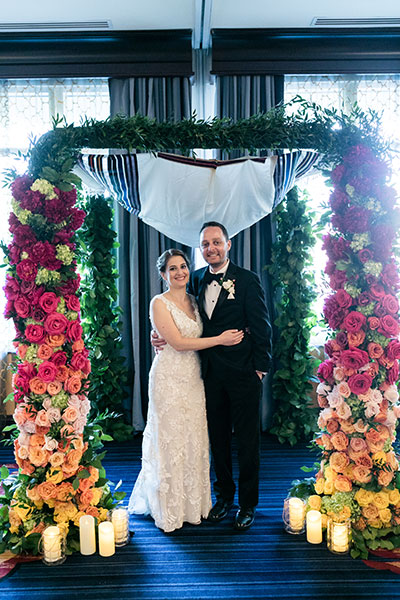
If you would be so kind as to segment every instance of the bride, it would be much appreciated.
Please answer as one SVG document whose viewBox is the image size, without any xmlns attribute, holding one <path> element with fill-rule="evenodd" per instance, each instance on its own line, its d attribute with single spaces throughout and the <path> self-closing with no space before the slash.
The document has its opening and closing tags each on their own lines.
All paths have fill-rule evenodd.
<svg viewBox="0 0 400 600">
<path fill-rule="evenodd" d="M 150 305 L 150 316 L 153 327 L 166 342 L 165 348 L 155 356 L 149 375 L 149 405 L 147 423 L 143 434 L 142 455 L 142 468 L 134 487 L 129 504 L 129 512 L 137 514 L 151 514 L 157 527 L 167 532 L 180 528 L 184 522 L 199 524 L 202 517 L 207 517 L 211 507 L 209 468 L 209 447 L 206 416 L 204 387 L 200 371 L 200 361 L 196 351 L 219 345 L 231 346 L 240 343 L 244 333 L 237 330 L 228 330 L 217 336 L 201 339 L 202 323 L 194 297 L 187 294 L 186 288 L 189 278 L 189 263 L 185 254 L 179 250 L 171 249 L 164 252 L 157 261 L 157 268 L 168 287 L 168 291 L 153 298 Z"/>
</svg>

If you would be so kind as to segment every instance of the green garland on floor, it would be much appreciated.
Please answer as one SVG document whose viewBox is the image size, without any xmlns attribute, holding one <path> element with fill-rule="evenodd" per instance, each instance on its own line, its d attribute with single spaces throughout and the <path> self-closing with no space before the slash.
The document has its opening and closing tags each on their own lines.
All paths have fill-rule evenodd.
<svg viewBox="0 0 400 600">
<path fill-rule="evenodd" d="M 270 432 L 278 437 L 280 443 L 289 442 L 292 446 L 302 439 L 309 439 L 316 428 L 317 408 L 312 406 L 310 394 L 312 387 L 311 381 L 317 360 L 309 354 L 310 333 L 315 321 L 315 317 L 310 308 L 316 294 L 312 275 L 308 273 L 309 252 L 315 241 L 311 216 L 307 209 L 306 201 L 300 198 L 296 187 L 288 193 L 286 202 L 281 205 L 276 214 L 277 222 L 277 240 L 273 246 L 271 264 L 269 268 L 275 289 L 280 291 L 280 299 L 276 307 L 277 317 L 274 324 L 277 329 L 276 342 L 274 346 L 274 355 L 278 366 L 273 379 L 273 394 L 276 404 L 276 410 Z"/>
<path fill-rule="evenodd" d="M 118 441 L 129 439 L 132 433 L 132 427 L 124 423 L 122 416 L 122 402 L 125 394 L 124 387 L 127 381 L 127 372 L 124 359 L 121 355 L 122 346 L 119 320 L 120 314 L 116 304 L 118 297 L 116 284 L 117 274 L 112 253 L 117 235 L 112 228 L 113 212 L 108 202 L 101 196 L 90 196 L 84 202 L 83 207 L 87 213 L 85 221 L 79 232 L 81 269 L 84 274 L 81 286 L 82 296 L 82 313 L 84 317 L 83 325 L 87 346 L 90 350 L 91 369 L 89 395 L 92 411 L 92 418 L 100 419 L 104 431 Z"/>
</svg>

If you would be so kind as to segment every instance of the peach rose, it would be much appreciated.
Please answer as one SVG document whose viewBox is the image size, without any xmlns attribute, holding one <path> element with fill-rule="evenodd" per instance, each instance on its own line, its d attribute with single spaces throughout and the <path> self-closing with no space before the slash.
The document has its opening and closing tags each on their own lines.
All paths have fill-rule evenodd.
<svg viewBox="0 0 400 600">
<path fill-rule="evenodd" d="M 369 483 L 372 477 L 371 471 L 367 468 L 363 466 L 359 465 L 356 465 L 353 469 L 353 475 L 355 480 L 360 483 Z"/>
<path fill-rule="evenodd" d="M 86 509 L 85 513 L 88 515 L 90 515 L 98 519 L 100 515 L 99 509 L 95 506 L 90 506 Z"/>
<path fill-rule="evenodd" d="M 362 514 L 365 518 L 369 520 L 371 519 L 375 519 L 379 518 L 379 512 L 378 508 L 374 505 L 373 504 L 369 504 L 369 505 L 363 507 L 362 510 Z"/>
<path fill-rule="evenodd" d="M 17 452 L 16 450 L 18 457 L 22 460 L 24 460 L 28 458 L 29 454 L 29 450 L 27 446 L 19 446 Z"/>
<path fill-rule="evenodd" d="M 35 394 L 40 395 L 45 393 L 46 391 L 46 383 L 43 382 L 40 378 L 36 376 L 36 377 L 32 378 L 29 383 L 30 390 Z"/>
<path fill-rule="evenodd" d="M 352 437 L 350 441 L 350 447 L 357 453 L 362 453 L 367 451 L 367 445 L 365 440 L 361 437 Z"/>
<path fill-rule="evenodd" d="M 57 495 L 56 497 L 58 501 L 60 501 L 65 502 L 71 498 L 75 495 L 75 491 L 71 483 L 67 482 L 63 481 L 65 482 L 60 483 L 58 487 L 57 488 Z"/>
<path fill-rule="evenodd" d="M 329 463 L 331 468 L 336 472 L 338 473 L 342 473 L 344 469 L 348 466 L 349 462 L 349 458 L 347 454 L 343 452 L 333 452 L 330 457 Z"/>
<path fill-rule="evenodd" d="M 371 427 L 371 428 L 366 431 L 365 436 L 365 437 L 368 442 L 377 443 L 381 440 L 381 436 L 378 430 Z"/>
<path fill-rule="evenodd" d="M 89 488 L 89 489 L 85 491 L 80 494 L 80 501 L 83 506 L 87 506 L 92 503 L 92 502 L 94 498 L 94 490 L 93 488 Z"/>
<path fill-rule="evenodd" d="M 79 414 L 77 409 L 76 408 L 72 406 L 68 406 L 64 411 L 62 414 L 62 418 L 65 422 L 69 423 L 73 423 L 78 417 Z"/>
<path fill-rule="evenodd" d="M 37 467 L 41 467 L 46 465 L 48 461 L 49 453 L 41 448 L 39 447 L 30 447 L 29 450 L 29 459 L 32 464 Z"/>
<path fill-rule="evenodd" d="M 369 441 L 367 441 L 368 451 L 372 454 L 373 454 L 382 450 L 385 444 L 385 442 L 384 440 L 380 440 L 376 443 L 373 443 Z"/>
<path fill-rule="evenodd" d="M 380 344 L 374 342 L 370 342 L 367 347 L 370 358 L 375 359 L 379 358 L 384 354 L 384 350 Z"/>
<path fill-rule="evenodd" d="M 358 419 L 354 424 L 355 431 L 359 433 L 365 433 L 367 430 L 369 426 L 367 422 L 366 424 L 362 419 Z"/>
<path fill-rule="evenodd" d="M 35 421 L 38 426 L 45 427 L 50 427 L 50 421 L 47 413 L 45 410 L 42 410 L 38 411 L 37 416 Z"/>
<path fill-rule="evenodd" d="M 50 457 L 49 461 L 53 468 L 60 467 L 64 462 L 64 454 L 60 452 L 54 452 Z"/>
<path fill-rule="evenodd" d="M 28 346 L 23 344 L 19 344 L 18 347 L 17 351 L 18 355 L 21 359 L 22 361 L 25 358 L 28 347 Z"/>
<path fill-rule="evenodd" d="M 80 391 L 81 387 L 81 379 L 77 376 L 72 376 L 67 379 L 64 384 L 64 389 L 70 393 L 72 394 L 76 394 Z"/>
<path fill-rule="evenodd" d="M 369 454 L 365 453 L 363 453 L 357 457 L 355 463 L 359 466 L 365 467 L 366 468 L 370 470 L 373 466 L 373 462 Z"/>
<path fill-rule="evenodd" d="M 357 332 L 349 332 L 347 335 L 348 343 L 350 348 L 359 346 L 364 342 L 365 338 L 365 331 L 361 330 Z"/>
<path fill-rule="evenodd" d="M 53 396 L 57 395 L 62 389 L 62 384 L 58 381 L 52 381 L 54 382 L 49 382 L 47 385 L 47 390 L 50 395 Z"/>
<path fill-rule="evenodd" d="M 333 371 L 334 379 L 337 381 L 342 381 L 345 377 L 344 369 L 341 367 L 335 367 Z"/>
<path fill-rule="evenodd" d="M 53 349 L 48 345 L 44 343 L 39 345 L 37 353 L 38 358 L 42 360 L 47 360 L 51 357 L 53 353 Z"/>
<path fill-rule="evenodd" d="M 69 368 L 64 365 L 60 365 L 57 370 L 56 380 L 61 382 L 63 383 L 67 380 L 69 373 Z"/>
<path fill-rule="evenodd" d="M 383 487 L 385 487 L 390 484 L 393 479 L 394 475 L 395 474 L 391 471 L 386 471 L 382 470 L 379 472 L 378 479 L 378 483 Z"/>
<path fill-rule="evenodd" d="M 347 492 L 351 491 L 352 487 L 352 483 L 348 478 L 343 475 L 339 474 L 336 478 L 334 482 L 334 486 L 337 491 L 342 492 Z"/>
<path fill-rule="evenodd" d="M 51 334 L 53 335 L 48 335 L 46 339 L 46 343 L 53 348 L 60 347 L 64 345 L 65 341 L 65 336 L 62 334 Z"/>
<path fill-rule="evenodd" d="M 74 437 L 71 441 L 71 446 L 75 449 L 81 452 L 83 452 L 83 448 L 84 446 L 83 441 L 81 437 Z M 94 467 L 90 467 L 88 470 L 90 471 L 90 469 L 95 469 Z"/>
<path fill-rule="evenodd" d="M 91 488 L 93 485 L 92 481 L 88 478 L 84 478 L 86 479 L 81 479 L 79 485 L 79 490 L 80 492 L 84 492 Z"/>
<path fill-rule="evenodd" d="M 338 390 L 341 396 L 345 398 L 347 398 L 350 396 L 351 392 L 351 391 L 347 383 L 348 382 L 342 381 L 338 386 Z"/>
<path fill-rule="evenodd" d="M 45 439 L 44 435 L 38 434 L 34 434 L 30 436 L 30 445 L 32 446 L 39 447 L 43 447 L 45 443 Z"/>
<path fill-rule="evenodd" d="M 71 449 L 68 453 L 65 458 L 65 462 L 67 467 L 74 465 L 78 466 L 82 456 L 82 452 L 76 449 Z"/>
<path fill-rule="evenodd" d="M 336 431 L 331 437 L 331 442 L 336 451 L 345 451 L 349 443 L 349 440 L 347 436 L 341 431 Z"/>
<path fill-rule="evenodd" d="M 38 486 L 37 485 L 31 488 L 26 488 L 26 494 L 29 499 L 33 502 L 37 503 L 38 502 L 43 499 L 42 498 L 40 494 Z"/>
<path fill-rule="evenodd" d="M 78 352 L 82 351 L 85 347 L 82 338 L 80 338 L 72 344 L 72 349 L 74 352 Z"/>
<path fill-rule="evenodd" d="M 340 419 L 349 419 L 351 416 L 352 412 L 350 407 L 346 402 L 342 402 L 344 403 L 338 407 L 337 410 L 337 414 Z"/>
<path fill-rule="evenodd" d="M 52 498 L 56 498 L 57 492 L 57 488 L 55 484 L 53 482 L 49 481 L 45 481 L 37 486 L 38 489 L 38 493 L 43 500 L 46 501 Z"/>
</svg>

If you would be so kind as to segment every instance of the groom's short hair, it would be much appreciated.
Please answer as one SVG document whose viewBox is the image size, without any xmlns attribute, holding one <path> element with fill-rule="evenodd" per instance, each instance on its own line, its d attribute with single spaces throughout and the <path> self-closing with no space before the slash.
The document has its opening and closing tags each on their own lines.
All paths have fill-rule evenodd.
<svg viewBox="0 0 400 600">
<path fill-rule="evenodd" d="M 228 232 L 225 226 L 222 224 L 218 222 L 214 221 L 208 221 L 203 224 L 200 230 L 199 234 L 201 234 L 203 230 L 209 227 L 216 227 L 220 228 L 227 242 L 230 238 Z"/>
</svg>

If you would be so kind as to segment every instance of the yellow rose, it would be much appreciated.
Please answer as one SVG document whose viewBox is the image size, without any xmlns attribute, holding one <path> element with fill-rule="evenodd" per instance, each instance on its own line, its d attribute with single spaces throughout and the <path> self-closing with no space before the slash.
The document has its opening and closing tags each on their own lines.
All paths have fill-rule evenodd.
<svg viewBox="0 0 400 600">
<path fill-rule="evenodd" d="M 47 500 L 46 499 L 46 503 L 50 508 L 54 508 L 55 506 L 56 500 L 52 498 L 51 498 Z"/>
<path fill-rule="evenodd" d="M 102 496 L 103 491 L 102 488 L 93 488 L 92 490 L 93 494 L 93 498 L 91 502 L 90 503 L 91 505 L 96 506 L 100 500 Z"/>
<path fill-rule="evenodd" d="M 389 500 L 390 504 L 394 504 L 397 505 L 400 501 L 400 493 L 398 489 L 396 488 L 393 490 L 389 490 Z"/>
<path fill-rule="evenodd" d="M 103 508 L 99 508 L 99 522 L 101 522 L 107 520 L 108 514 L 108 513 L 107 509 Z"/>
<path fill-rule="evenodd" d="M 335 474 L 333 470 L 330 466 L 326 466 L 324 470 L 324 475 L 325 479 L 329 480 L 333 480 Z"/>
<path fill-rule="evenodd" d="M 368 491 L 362 488 L 361 488 L 356 492 L 355 497 L 355 499 L 359 505 L 363 507 L 369 505 L 372 501 L 374 496 L 374 492 Z"/>
<path fill-rule="evenodd" d="M 373 520 L 368 520 L 368 525 L 374 528 L 378 528 L 376 529 L 382 528 L 382 524 L 383 525 L 380 519 L 377 519 Z"/>
<path fill-rule="evenodd" d="M 325 480 L 324 478 L 319 478 L 314 485 L 315 490 L 316 494 L 321 494 L 324 492 L 324 488 Z"/>
<path fill-rule="evenodd" d="M 390 509 L 388 508 L 383 509 L 379 510 L 379 517 L 386 526 L 389 522 L 390 524 L 392 514 Z"/>
<path fill-rule="evenodd" d="M 64 478 L 63 472 L 61 470 L 52 468 L 51 470 L 50 468 L 46 475 L 46 480 L 54 483 L 57 484 L 62 482 Z"/>
<path fill-rule="evenodd" d="M 326 480 L 324 486 L 324 494 L 328 495 L 332 495 L 335 490 L 333 481 L 331 479 L 330 481 Z"/>
<path fill-rule="evenodd" d="M 22 505 L 18 504 L 14 506 L 14 510 L 18 517 L 23 521 L 28 520 L 32 514 L 34 508 L 27 505 Z"/>
<path fill-rule="evenodd" d="M 389 503 L 389 494 L 385 492 L 381 491 L 374 494 L 373 503 L 378 509 L 383 509 L 388 507 Z"/>
<path fill-rule="evenodd" d="M 378 451 L 372 455 L 372 460 L 377 464 L 382 465 L 386 463 L 386 453 L 383 451 Z"/>
<path fill-rule="evenodd" d="M 379 516 L 379 512 L 378 508 L 374 505 L 372 504 L 367 505 L 369 506 L 364 506 L 362 509 L 362 514 L 366 519 L 371 520 L 377 519 Z"/>
<path fill-rule="evenodd" d="M 43 500 L 39 500 L 34 502 L 36 508 L 40 510 L 43 508 L 43 504 L 44 504 Z"/>
<path fill-rule="evenodd" d="M 322 528 L 325 529 L 327 528 L 328 516 L 327 514 L 323 513 L 321 516 L 321 520 Z"/>
<path fill-rule="evenodd" d="M 321 497 L 317 495 L 310 495 L 308 499 L 308 504 L 309 508 L 315 510 L 320 511 L 321 507 Z"/>
<path fill-rule="evenodd" d="M 341 520 L 345 520 L 351 517 L 351 511 L 350 507 L 346 506 L 344 506 L 339 514 Z"/>
</svg>

